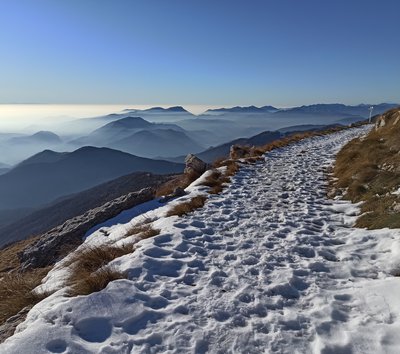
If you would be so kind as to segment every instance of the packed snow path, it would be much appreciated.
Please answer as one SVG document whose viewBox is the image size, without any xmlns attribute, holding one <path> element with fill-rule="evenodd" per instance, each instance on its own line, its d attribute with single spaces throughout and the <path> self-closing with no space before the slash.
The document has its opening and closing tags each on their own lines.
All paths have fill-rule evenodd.
<svg viewBox="0 0 400 354">
<path fill-rule="evenodd" d="M 6 353 L 64 352 L 69 353 L 323 353 L 399 353 L 400 280 L 390 274 L 397 265 L 399 230 L 366 231 L 349 228 L 358 208 L 346 202 L 331 201 L 326 198 L 326 168 L 333 162 L 334 154 L 350 139 L 365 132 L 367 128 L 349 130 L 322 137 L 317 137 L 268 153 L 265 162 L 244 166 L 221 195 L 211 196 L 205 207 L 185 217 L 164 219 L 162 234 L 144 242 L 141 248 L 117 262 L 120 267 L 129 271 L 129 280 L 114 281 L 104 290 L 89 296 L 70 299 L 56 296 L 45 301 L 14 336 L 1 349 Z"/>
</svg>

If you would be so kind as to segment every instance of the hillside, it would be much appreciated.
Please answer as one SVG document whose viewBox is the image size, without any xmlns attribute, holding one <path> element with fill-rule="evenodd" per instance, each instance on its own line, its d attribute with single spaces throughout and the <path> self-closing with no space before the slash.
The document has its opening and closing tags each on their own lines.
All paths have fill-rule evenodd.
<svg viewBox="0 0 400 354">
<path fill-rule="evenodd" d="M 130 173 L 144 171 L 157 174 L 166 174 L 182 172 L 183 165 L 160 160 L 153 160 L 139 157 L 119 151 L 106 148 L 85 147 L 70 153 L 56 153 L 49 151 L 42 152 L 14 168 L 6 174 L 0 176 L 0 209 L 7 209 L 33 207 L 39 207 L 54 200 L 59 197 L 79 192 L 105 182 Z"/>
<path fill-rule="evenodd" d="M 172 129 L 154 129 L 140 131 L 120 140 L 115 141 L 109 145 L 119 150 L 141 156 L 150 157 L 152 158 L 157 157 L 174 156 L 183 154 L 194 153 L 204 150 L 204 146 L 202 146 L 183 132 Z"/>
<path fill-rule="evenodd" d="M 344 198 L 357 202 L 363 201 L 361 209 L 363 214 L 357 221 L 358 227 L 378 228 L 387 227 L 400 228 L 400 119 L 400 108 L 389 111 L 376 118 L 375 128 L 365 137 L 354 139 L 343 148 L 338 155 L 334 170 L 334 190 L 330 193 L 335 194 L 344 193 Z"/>
<path fill-rule="evenodd" d="M 217 159 L 222 158 L 226 158 L 229 156 L 230 148 L 231 146 L 236 144 L 253 146 L 264 145 L 268 143 L 278 139 L 282 137 L 282 134 L 279 132 L 272 132 L 266 131 L 249 138 L 242 138 L 236 139 L 224 144 L 214 147 L 208 149 L 195 155 L 204 161 L 211 163 Z"/>
<path fill-rule="evenodd" d="M 4 227 L 0 227 L 0 248 L 6 244 L 32 236 L 41 234 L 57 226 L 62 224 L 67 220 L 82 214 L 91 209 L 96 208 L 112 200 L 132 192 L 141 190 L 143 188 L 156 187 L 174 177 L 171 175 L 156 175 L 146 172 L 137 172 L 113 180 L 75 194 L 64 197 L 40 209 L 35 211 Z"/>
</svg>

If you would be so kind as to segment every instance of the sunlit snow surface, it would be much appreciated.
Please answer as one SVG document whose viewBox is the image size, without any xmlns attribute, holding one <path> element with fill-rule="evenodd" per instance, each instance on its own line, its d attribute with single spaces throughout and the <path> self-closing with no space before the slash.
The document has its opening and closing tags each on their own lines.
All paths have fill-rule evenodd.
<svg viewBox="0 0 400 354">
<path fill-rule="evenodd" d="M 112 263 L 129 273 L 129 280 L 113 281 L 103 291 L 86 296 L 65 298 L 62 289 L 34 307 L 16 334 L 0 346 L 0 353 L 270 353 L 398 353 L 400 346 L 400 279 L 391 275 L 400 273 L 400 230 L 366 230 L 351 228 L 359 208 L 347 202 L 328 200 L 325 195 L 326 179 L 323 170 L 333 162 L 334 154 L 350 139 L 366 132 L 370 128 L 366 127 L 314 138 L 268 153 L 265 162 L 244 166 L 221 195 L 211 196 L 205 207 L 186 217 L 163 217 L 169 205 L 149 212 L 150 217 L 160 217 L 154 225 L 162 230 L 160 235 L 140 242 L 141 247 L 132 254 L 117 259 Z M 100 243 L 121 237 L 130 225 L 116 225 L 96 232 L 85 242 Z M 62 271 L 59 265 L 48 277 L 45 286 L 56 287 L 61 284 Z M 192 186 L 190 196 L 203 192 L 201 188 Z"/>
</svg>

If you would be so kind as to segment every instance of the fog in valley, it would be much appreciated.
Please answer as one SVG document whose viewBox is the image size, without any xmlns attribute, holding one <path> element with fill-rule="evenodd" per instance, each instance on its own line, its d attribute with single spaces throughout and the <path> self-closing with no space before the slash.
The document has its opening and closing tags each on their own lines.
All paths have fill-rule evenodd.
<svg viewBox="0 0 400 354">
<path fill-rule="evenodd" d="M 228 142 L 235 139 L 249 137 L 267 130 L 272 131 L 293 126 L 310 125 L 345 124 L 356 121 L 368 115 L 368 106 L 352 106 L 336 107 L 314 107 L 314 110 L 297 107 L 291 109 L 279 110 L 270 106 L 259 108 L 253 106 L 217 109 L 213 107 L 195 106 L 164 108 L 151 106 L 107 105 L 0 105 L 0 169 L 4 172 L 6 168 L 17 164 L 29 157 L 44 150 L 51 150 L 59 152 L 70 152 L 85 146 L 108 147 L 143 157 L 158 158 L 175 158 L 190 152 L 197 153 Z"/>
</svg>

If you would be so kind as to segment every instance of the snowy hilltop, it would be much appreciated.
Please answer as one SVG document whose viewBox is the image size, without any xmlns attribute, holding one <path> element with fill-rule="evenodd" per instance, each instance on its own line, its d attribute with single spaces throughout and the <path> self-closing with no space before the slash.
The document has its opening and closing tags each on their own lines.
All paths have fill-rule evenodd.
<svg viewBox="0 0 400 354">
<path fill-rule="evenodd" d="M 0 353 L 287 353 L 397 353 L 400 346 L 400 282 L 398 277 L 400 264 L 400 229 L 365 230 L 352 227 L 359 212 L 359 204 L 326 198 L 327 168 L 333 164 L 335 155 L 345 143 L 368 132 L 371 126 L 345 130 L 324 136 L 313 137 L 267 153 L 264 159 L 252 165 L 243 165 L 222 193 L 209 196 L 203 207 L 183 216 L 169 216 L 173 207 L 208 193 L 207 187 L 200 185 L 209 172 L 186 189 L 189 193 L 166 204 L 152 202 L 135 208 L 97 228 L 78 249 L 54 267 L 37 291 L 56 291 L 32 308 L 14 335 L 0 345 Z M 65 284 L 76 255 L 89 247 L 94 248 L 107 244 L 122 247 L 135 243 L 131 250 L 111 261 L 108 267 L 124 277 L 110 282 L 106 288 L 88 295 L 72 296 Z M 150 232 L 146 238 L 130 231 L 145 222 L 149 227 L 138 232 Z"/>
</svg>

